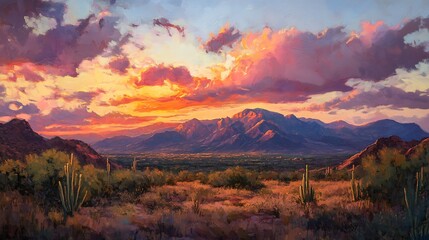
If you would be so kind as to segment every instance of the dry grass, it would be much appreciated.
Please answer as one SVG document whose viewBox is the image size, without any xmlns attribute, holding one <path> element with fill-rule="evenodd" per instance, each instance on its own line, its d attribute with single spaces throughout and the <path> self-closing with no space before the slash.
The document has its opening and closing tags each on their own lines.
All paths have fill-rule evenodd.
<svg viewBox="0 0 429 240">
<path fill-rule="evenodd" d="M 142 194 L 132 203 L 117 202 L 110 205 L 91 207 L 83 207 L 79 213 L 68 219 L 66 225 L 61 225 L 57 228 L 66 228 L 72 233 L 59 236 L 67 238 L 82 234 L 82 239 L 96 238 L 100 236 L 109 239 L 169 239 L 174 238 L 197 239 L 355 239 L 392 239 L 396 236 L 391 227 L 384 227 L 383 222 L 398 226 L 404 221 L 399 214 L 390 209 L 384 209 L 382 213 L 368 202 L 350 202 L 349 181 L 311 181 L 316 192 L 317 200 L 316 205 L 305 208 L 297 202 L 300 180 L 288 184 L 275 181 L 264 181 L 265 188 L 257 192 L 245 190 L 218 188 L 196 182 L 179 182 L 173 186 L 152 187 L 149 192 Z M 46 218 L 41 209 L 24 199 L 23 203 L 33 208 L 33 217 L 29 219 L 29 224 L 38 231 L 45 228 L 56 228 L 53 224 L 59 213 L 53 212 Z M 3 211 L 0 220 L 5 219 L 16 224 L 23 220 L 12 221 L 6 217 L 7 211 Z M 19 207 L 12 210 L 22 217 L 25 211 Z M 372 233 L 374 223 L 382 231 Z M 6 196 L 0 196 L 0 202 L 4 207 L 5 203 Z"/>
</svg>

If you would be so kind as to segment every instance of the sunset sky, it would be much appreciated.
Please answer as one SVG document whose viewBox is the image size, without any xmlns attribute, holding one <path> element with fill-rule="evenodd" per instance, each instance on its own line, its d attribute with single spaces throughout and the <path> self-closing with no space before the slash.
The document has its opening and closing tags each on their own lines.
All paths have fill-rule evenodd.
<svg viewBox="0 0 429 240">
<path fill-rule="evenodd" d="M 388 118 L 403 122 L 416 122 L 429 132 L 429 1 L 391 1 L 387 0 L 361 1 L 302 1 L 266 1 L 224 0 L 216 1 L 156 0 L 59 0 L 53 1 L 31 0 L 0 0 L 0 121 L 4 122 L 16 117 L 28 120 L 34 129 L 45 136 L 56 136 L 93 139 L 116 135 L 136 135 L 133 129 L 161 122 L 182 122 L 192 118 L 209 119 L 230 116 L 246 108 L 261 108 L 302 117 L 316 118 L 326 122 L 344 120 L 354 124 L 364 124 L 371 121 Z"/>
</svg>

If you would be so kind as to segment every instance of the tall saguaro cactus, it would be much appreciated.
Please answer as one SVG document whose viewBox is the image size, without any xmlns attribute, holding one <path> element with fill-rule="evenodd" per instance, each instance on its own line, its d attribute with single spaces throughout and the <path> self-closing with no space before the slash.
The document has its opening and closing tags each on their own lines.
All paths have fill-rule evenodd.
<svg viewBox="0 0 429 240">
<path fill-rule="evenodd" d="M 134 158 L 134 159 L 132 163 L 132 167 L 131 168 L 134 173 L 137 171 L 137 161 L 135 157 Z"/>
<path fill-rule="evenodd" d="M 421 193 L 424 185 L 424 169 L 422 166 L 420 172 L 416 172 L 416 180 L 415 187 L 413 190 L 412 186 L 404 187 L 404 198 L 407 211 L 410 222 L 411 222 L 410 237 L 412 240 L 416 239 L 429 239 L 429 229 L 428 220 L 425 215 L 429 207 L 427 201 Z"/>
<path fill-rule="evenodd" d="M 108 158 L 107 157 L 106 163 L 107 177 L 107 182 L 109 186 L 110 184 L 110 180 L 111 170 L 111 166 Z"/>
<path fill-rule="evenodd" d="M 73 154 L 71 154 L 70 161 L 64 166 L 65 180 L 63 184 L 59 180 L 59 192 L 62 205 L 64 212 L 64 220 L 68 216 L 73 216 L 75 212 L 79 209 L 85 200 L 87 195 L 87 190 L 83 191 L 82 186 L 82 174 L 78 174 L 74 168 L 73 159 Z"/>
<path fill-rule="evenodd" d="M 313 188 L 313 187 L 310 186 L 309 179 L 309 174 L 308 165 L 306 165 L 306 169 L 304 175 L 303 173 L 302 183 L 300 187 L 299 188 L 300 199 L 299 199 L 302 204 L 306 205 L 311 202 L 314 202 L 315 200 L 315 192 Z"/>
<path fill-rule="evenodd" d="M 355 168 L 353 164 L 352 172 L 351 182 L 351 197 L 352 201 L 357 201 L 362 199 L 362 188 L 359 182 L 355 180 L 354 173 Z"/>
</svg>

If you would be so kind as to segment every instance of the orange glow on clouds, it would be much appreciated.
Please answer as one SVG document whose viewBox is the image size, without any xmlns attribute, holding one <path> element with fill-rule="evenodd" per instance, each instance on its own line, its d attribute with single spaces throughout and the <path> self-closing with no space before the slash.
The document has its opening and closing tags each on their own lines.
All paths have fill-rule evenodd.
<svg viewBox="0 0 429 240">
<path fill-rule="evenodd" d="M 40 133 L 50 136 L 71 136 L 89 134 L 108 136 L 161 122 L 178 122 L 195 117 L 205 119 L 238 112 L 244 108 L 261 107 L 271 110 L 327 120 L 344 119 L 354 123 L 353 112 L 363 117 L 364 106 L 359 105 L 358 97 L 369 93 L 350 83 L 354 79 L 359 83 L 371 83 L 375 92 L 404 91 L 399 93 L 410 98 L 408 106 L 395 107 L 395 102 L 387 104 L 383 102 L 366 111 L 375 116 L 391 114 L 422 118 L 429 114 L 428 109 L 423 107 L 415 111 L 414 100 L 427 96 L 429 87 L 426 62 L 429 56 L 423 45 L 413 46 L 404 44 L 403 37 L 424 28 L 429 29 L 429 19 L 412 20 L 405 22 L 400 26 L 390 27 L 382 21 L 361 23 L 361 31 L 349 31 L 341 27 L 332 27 L 318 33 L 303 31 L 293 27 L 276 30 L 267 27 L 251 32 L 226 23 L 217 33 L 201 37 L 191 30 L 185 30 L 186 35 L 176 34 L 168 35 L 149 24 L 120 25 L 114 12 L 107 8 L 100 7 L 95 13 L 72 25 L 61 24 L 41 35 L 34 36 L 29 32 L 28 45 L 20 46 L 18 42 L 11 44 L 11 49 L 26 49 L 20 55 L 0 58 L 0 104 L 6 106 L 7 115 L 0 116 L 0 122 L 15 117 L 31 119 Z M 348 103 L 349 109 L 337 107 L 341 103 Z M 177 21 L 187 29 L 187 22 L 182 19 Z M 53 44 L 38 43 L 43 40 Z M 38 46 L 43 52 L 36 52 Z M 376 84 L 384 81 L 390 84 Z M 62 31 L 69 33 L 66 37 Z"/>
</svg>

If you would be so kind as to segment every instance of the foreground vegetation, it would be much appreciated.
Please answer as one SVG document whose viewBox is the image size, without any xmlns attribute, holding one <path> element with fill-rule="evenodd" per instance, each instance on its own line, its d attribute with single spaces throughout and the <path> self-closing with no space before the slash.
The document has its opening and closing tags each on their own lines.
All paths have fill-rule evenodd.
<svg viewBox="0 0 429 240">
<path fill-rule="evenodd" d="M 332 168 L 314 169 L 302 168 L 296 171 L 259 171 L 238 167 L 232 167 L 222 171 L 203 172 L 182 170 L 177 172 L 162 171 L 157 169 L 140 169 L 136 160 L 121 169 L 111 169 L 107 160 L 105 170 L 89 165 L 82 166 L 68 154 L 52 150 L 36 155 L 27 156 L 26 161 L 6 160 L 0 166 L 0 239 L 161 239 L 180 238 L 203 239 L 421 239 L 428 239 L 429 231 L 427 212 L 428 204 L 427 197 L 429 190 L 425 167 L 428 161 L 427 156 L 423 155 L 408 160 L 398 151 L 391 149 L 382 149 L 377 156 L 366 157 L 361 165 L 350 171 L 340 171 Z"/>
</svg>

